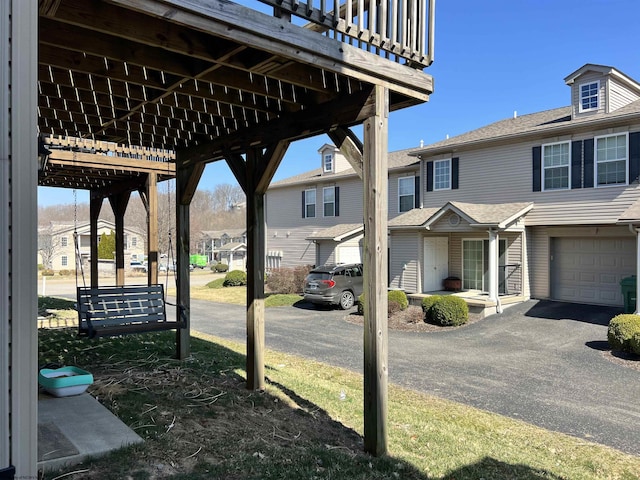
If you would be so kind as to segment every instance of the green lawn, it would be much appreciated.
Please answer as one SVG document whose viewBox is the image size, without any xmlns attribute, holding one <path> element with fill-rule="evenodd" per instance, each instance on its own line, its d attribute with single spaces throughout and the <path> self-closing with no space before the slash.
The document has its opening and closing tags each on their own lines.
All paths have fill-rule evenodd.
<svg viewBox="0 0 640 480">
<path fill-rule="evenodd" d="M 168 332 L 97 340 L 77 339 L 74 329 L 40 330 L 40 364 L 55 362 L 75 365 L 90 370 L 96 379 L 90 391 L 145 439 L 144 443 L 101 459 L 47 475 L 48 480 L 75 470 L 84 472 L 64 478 L 111 479 L 144 479 L 161 478 L 184 479 L 407 479 L 411 480 L 518 479 L 639 479 L 640 458 L 569 436 L 548 431 L 518 421 L 391 385 L 389 389 L 389 456 L 376 459 L 362 452 L 362 375 L 279 352 L 266 352 L 267 390 L 261 393 L 245 389 L 244 345 L 197 333 L 192 337 L 192 356 L 184 362 L 172 360 L 174 333 Z"/>
</svg>

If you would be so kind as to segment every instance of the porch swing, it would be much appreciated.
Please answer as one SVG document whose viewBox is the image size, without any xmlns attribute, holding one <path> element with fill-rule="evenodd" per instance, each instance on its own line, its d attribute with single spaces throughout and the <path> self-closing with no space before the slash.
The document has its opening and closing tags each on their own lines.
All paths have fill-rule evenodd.
<svg viewBox="0 0 640 480">
<path fill-rule="evenodd" d="M 167 302 L 165 290 L 163 284 L 108 286 L 87 287 L 84 272 L 79 245 L 77 227 L 77 204 L 76 193 L 74 189 L 75 210 L 74 215 L 74 241 L 76 261 L 76 275 L 77 307 L 79 322 L 79 336 L 85 336 L 91 338 L 179 329 L 186 328 L 187 322 L 186 310 L 184 306 Z M 169 320 L 166 313 L 166 305 L 177 306 L 179 320 Z M 171 232 L 169 230 L 169 254 L 172 258 Z M 81 273 L 83 285 L 78 285 L 78 269 Z"/>
</svg>

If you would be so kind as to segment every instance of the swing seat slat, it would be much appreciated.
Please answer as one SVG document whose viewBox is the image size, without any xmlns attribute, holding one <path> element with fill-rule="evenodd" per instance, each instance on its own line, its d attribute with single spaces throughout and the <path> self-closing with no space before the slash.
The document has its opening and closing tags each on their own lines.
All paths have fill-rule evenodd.
<svg viewBox="0 0 640 480">
<path fill-rule="evenodd" d="M 154 285 L 136 285 L 93 287 L 77 287 L 77 307 L 79 319 L 79 335 L 91 338 L 102 336 L 109 336 L 184 328 L 186 324 L 181 311 L 180 317 L 182 321 L 171 321 L 167 319 L 163 284 Z"/>
</svg>

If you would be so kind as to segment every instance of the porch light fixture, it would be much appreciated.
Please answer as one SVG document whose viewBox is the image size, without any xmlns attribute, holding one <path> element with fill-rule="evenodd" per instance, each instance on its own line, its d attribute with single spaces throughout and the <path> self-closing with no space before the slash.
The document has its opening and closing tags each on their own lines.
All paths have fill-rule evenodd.
<svg viewBox="0 0 640 480">
<path fill-rule="evenodd" d="M 44 171 L 46 167 L 48 159 L 51 154 L 50 150 L 46 148 L 46 144 L 44 142 L 41 137 L 38 137 L 38 167 L 40 171 Z"/>
</svg>

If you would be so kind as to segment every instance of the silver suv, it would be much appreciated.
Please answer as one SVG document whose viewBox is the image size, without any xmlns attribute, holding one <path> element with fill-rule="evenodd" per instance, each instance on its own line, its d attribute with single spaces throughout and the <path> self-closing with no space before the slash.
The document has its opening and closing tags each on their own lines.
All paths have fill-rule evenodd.
<svg viewBox="0 0 640 480">
<path fill-rule="evenodd" d="M 343 264 L 339 265 L 327 265 L 315 268 L 309 273 L 305 279 L 303 289 L 305 300 L 315 304 L 334 305 L 338 305 L 345 310 L 354 306 L 357 298 L 363 292 L 363 273 L 362 264 Z"/>
</svg>

